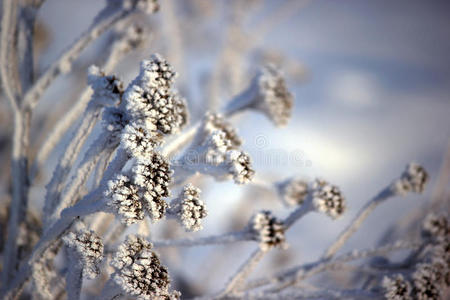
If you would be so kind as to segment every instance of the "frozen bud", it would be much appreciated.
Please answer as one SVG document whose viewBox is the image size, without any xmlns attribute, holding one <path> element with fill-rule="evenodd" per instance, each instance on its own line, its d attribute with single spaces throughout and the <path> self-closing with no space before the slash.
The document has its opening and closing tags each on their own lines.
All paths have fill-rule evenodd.
<svg viewBox="0 0 450 300">
<path fill-rule="evenodd" d="M 99 266 L 103 258 L 103 244 L 100 238 L 92 231 L 88 231 L 84 230 L 84 231 L 75 232 L 71 232 L 64 236 L 63 240 L 67 247 L 73 249 L 76 254 L 80 259 L 81 263 L 82 263 L 83 275 L 91 279 L 96 277 L 100 273 Z"/>
<path fill-rule="evenodd" d="M 203 129 L 205 135 L 211 135 L 214 131 L 219 130 L 225 132 L 225 137 L 230 143 L 233 148 L 238 149 L 242 144 L 242 139 L 238 135 L 236 129 L 221 115 L 216 113 L 212 113 L 208 112 L 205 116 L 203 122 Z"/>
<path fill-rule="evenodd" d="M 176 93 L 167 89 L 151 87 L 152 88 L 144 88 L 137 85 L 132 85 L 127 91 L 124 97 L 126 110 L 129 112 L 133 119 L 140 119 L 145 123 L 148 129 L 152 131 L 157 130 L 164 134 L 172 134 L 177 132 L 187 123 L 188 115 L 185 100 Z"/>
<path fill-rule="evenodd" d="M 123 291 L 132 296 L 142 299 L 169 299 L 172 297 L 169 291 L 170 281 L 168 270 L 161 263 L 157 254 L 152 251 L 152 244 L 140 237 L 133 235 L 129 235 L 124 243 L 120 245 L 111 263 L 115 271 L 112 276 L 115 282 L 121 287 Z"/>
<path fill-rule="evenodd" d="M 323 180 L 317 179 L 313 184 L 312 189 L 312 193 L 313 203 L 316 210 L 320 212 L 325 213 L 334 219 L 338 218 L 344 213 L 346 208 L 345 199 L 342 194 L 340 190 L 337 186 L 332 185 L 327 182 Z"/>
<path fill-rule="evenodd" d="M 251 223 L 251 229 L 257 237 L 258 242 L 259 241 L 261 250 L 266 251 L 273 247 L 277 247 L 284 248 L 287 246 L 285 239 L 285 228 L 283 223 L 279 220 L 269 211 L 262 211 L 253 216 Z"/>
<path fill-rule="evenodd" d="M 439 285 L 440 279 L 435 269 L 431 264 L 424 263 L 418 265 L 416 270 L 413 274 L 413 284 L 414 286 L 413 293 L 417 299 L 421 300 L 430 299 L 440 299 L 441 293 L 441 288 Z"/>
<path fill-rule="evenodd" d="M 213 131 L 204 143 L 204 145 L 207 149 L 206 150 L 205 157 L 206 163 L 212 164 L 216 166 L 225 161 L 227 151 L 231 149 L 231 143 L 226 137 L 226 133 L 222 131 L 217 130 Z"/>
<path fill-rule="evenodd" d="M 308 195 L 309 190 L 308 189 L 308 183 L 301 179 L 297 178 L 292 178 L 278 184 L 277 187 L 283 201 L 287 206 L 298 206 L 302 205 Z"/>
<path fill-rule="evenodd" d="M 200 189 L 196 188 L 192 184 L 188 184 L 184 186 L 183 190 L 178 198 L 174 200 L 171 204 L 171 211 L 176 214 L 183 225 L 188 231 L 197 231 L 203 228 L 202 224 L 202 220 L 207 216 L 207 212 L 205 203 L 200 199 Z"/>
<path fill-rule="evenodd" d="M 227 156 L 226 161 L 229 167 L 229 171 L 232 175 L 235 183 L 240 184 L 245 184 L 251 181 L 255 173 L 252 167 L 250 157 L 248 154 L 242 151 L 231 150 L 227 152 Z"/>
<path fill-rule="evenodd" d="M 255 109 L 265 114 L 275 125 L 280 127 L 286 125 L 291 118 L 293 103 L 293 96 L 287 88 L 286 82 L 279 69 L 272 65 L 267 65 L 260 70 L 258 74 L 254 77 L 250 86 L 243 92 L 234 98 L 227 106 L 225 110 L 229 115 L 243 109 Z"/>
<path fill-rule="evenodd" d="M 88 70 L 88 83 L 94 91 L 93 99 L 105 105 L 112 104 L 115 100 L 119 100 L 124 91 L 123 84 L 116 76 L 112 75 L 106 75 L 102 70 L 97 67 L 93 65 Z"/>
<path fill-rule="evenodd" d="M 104 109 L 102 117 L 102 124 L 105 131 L 109 133 L 111 137 L 108 146 L 112 148 L 116 147 L 120 142 L 122 132 L 124 128 L 129 121 L 124 111 L 115 107 L 108 107 Z"/>
<path fill-rule="evenodd" d="M 139 191 L 138 186 L 132 183 L 128 177 L 121 174 L 116 176 L 113 180 L 108 181 L 108 187 L 104 194 L 108 201 L 108 206 L 121 217 L 121 221 L 126 224 L 132 224 L 144 219 L 144 213 L 140 199 Z"/>
<path fill-rule="evenodd" d="M 450 234 L 450 228 L 447 215 L 443 214 L 437 215 L 433 213 L 430 213 L 425 219 L 424 223 L 423 224 L 423 229 L 425 233 L 429 234 L 435 238 L 441 239 L 449 236 Z"/>
<path fill-rule="evenodd" d="M 134 121 L 125 126 L 121 136 L 121 142 L 123 146 L 128 152 L 129 154 L 138 159 L 147 157 L 152 151 L 154 147 L 158 146 L 161 142 L 161 137 L 158 133 L 150 131 L 147 128 L 142 122 Z"/>
<path fill-rule="evenodd" d="M 400 194 L 404 195 L 409 192 L 422 193 L 428 180 L 428 174 L 425 169 L 421 166 L 415 163 L 410 163 L 399 179 L 395 182 L 394 187 L 395 191 Z"/>
<path fill-rule="evenodd" d="M 257 77 L 259 89 L 259 94 L 260 100 L 255 105 L 259 108 L 278 126 L 285 126 L 291 117 L 293 104 L 293 95 L 288 91 L 285 80 L 280 71 L 274 65 L 268 65 L 263 68 Z"/>
<path fill-rule="evenodd" d="M 385 294 L 384 295 L 386 299 L 391 300 L 407 300 L 412 299 L 410 295 L 412 290 L 411 285 L 408 281 L 406 281 L 402 275 L 396 275 L 392 277 L 384 277 L 382 284 L 385 290 Z"/>
<path fill-rule="evenodd" d="M 177 75 L 170 64 L 159 54 L 153 54 L 150 60 L 143 60 L 140 65 L 140 73 L 138 77 L 140 83 L 139 85 L 145 89 L 157 88 L 158 89 L 170 89 Z"/>
</svg>

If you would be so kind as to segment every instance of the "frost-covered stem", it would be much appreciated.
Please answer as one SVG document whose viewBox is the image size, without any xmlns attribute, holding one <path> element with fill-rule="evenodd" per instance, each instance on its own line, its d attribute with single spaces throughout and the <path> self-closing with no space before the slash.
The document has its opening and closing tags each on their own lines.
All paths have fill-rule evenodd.
<svg viewBox="0 0 450 300">
<path fill-rule="evenodd" d="M 246 279 L 250 274 L 263 257 L 266 252 L 258 248 L 258 249 L 254 251 L 251 255 L 241 266 L 236 273 L 230 280 L 219 297 L 224 297 L 229 294 L 232 294 L 234 290 L 239 289 L 244 283 Z"/>
<path fill-rule="evenodd" d="M 83 269 L 78 257 L 77 257 L 72 249 L 67 249 L 68 259 L 68 268 L 66 276 L 66 282 L 67 300 L 76 300 L 80 299 L 80 295 L 82 286 L 82 277 Z"/>
<path fill-rule="evenodd" d="M 24 107 L 34 107 L 50 84 L 61 74 L 69 71 L 72 63 L 89 44 L 97 38 L 105 31 L 113 26 L 114 24 L 128 16 L 132 13 L 132 10 L 124 10 L 119 7 L 109 6 L 108 4 L 96 17 L 88 30 L 84 33 L 70 46 L 68 50 L 61 55 L 44 73 L 35 83 L 27 93 L 24 98 Z"/>
<path fill-rule="evenodd" d="M 249 299 L 317 299 L 315 298 L 324 299 L 377 299 L 382 297 L 382 294 L 378 291 L 369 291 L 360 289 L 338 290 L 332 290 L 330 289 L 314 291 L 309 291 L 299 290 L 295 289 L 280 293 L 268 293 L 263 291 L 253 292 L 246 293 L 242 294 L 242 298 Z"/>
<path fill-rule="evenodd" d="M 88 102 L 92 94 L 92 89 L 88 87 L 82 93 L 79 99 L 76 103 L 60 120 L 55 126 L 39 150 L 31 169 L 31 179 L 32 181 L 41 170 L 42 166 L 61 139 L 68 130 L 80 116 L 85 109 Z M 112 48 L 102 69 L 107 74 L 111 73 L 114 68 L 123 56 L 128 52 L 124 52 L 121 44 L 124 38 L 120 38 L 117 42 L 113 43 Z"/>
<path fill-rule="evenodd" d="M 160 241 L 152 241 L 152 243 L 155 248 L 170 247 L 192 247 L 205 245 L 224 244 L 233 243 L 241 241 L 249 241 L 253 240 L 253 235 L 247 230 L 243 230 L 243 231 L 228 233 L 220 235 L 205 237 L 190 239 L 189 238 L 185 239 L 166 240 Z"/>
<path fill-rule="evenodd" d="M 27 210 L 27 201 L 29 185 L 28 180 L 28 160 L 29 136 L 30 122 L 31 112 L 27 111 L 23 112 L 16 111 L 14 115 L 14 133 L 13 138 L 12 161 L 11 172 L 12 170 L 12 200 L 9 211 L 8 230 L 7 238 L 3 258 L 4 259 L 2 277 L 2 282 L 6 285 L 10 279 L 16 268 L 17 260 L 17 238 L 19 231 L 20 223 L 25 219 Z"/>
<path fill-rule="evenodd" d="M 65 193 L 61 196 L 61 200 L 59 201 L 50 218 L 50 222 L 56 220 L 63 209 L 74 204 L 79 197 L 80 193 L 99 160 L 102 156 L 107 155 L 115 150 L 106 146 L 111 136 L 108 133 L 102 132 L 98 138 L 94 141 L 86 152 L 83 160 L 78 168 L 76 173 L 70 181 L 69 186 L 65 188 Z"/>
<path fill-rule="evenodd" d="M 391 186 L 389 186 L 380 192 L 376 197 L 371 200 L 361 209 L 353 220 L 343 232 L 339 236 L 335 242 L 330 246 L 328 248 L 323 256 L 324 259 L 330 258 L 335 255 L 337 251 L 341 248 L 350 237 L 357 231 L 364 221 L 370 214 L 378 205 L 391 197 L 396 195 Z"/>
<path fill-rule="evenodd" d="M 252 85 L 250 85 L 250 87 L 245 90 L 231 99 L 223 109 L 223 114 L 228 117 L 231 116 L 236 113 L 249 107 L 252 103 L 257 92 L 256 90 L 256 86 Z"/>
<path fill-rule="evenodd" d="M 86 109 L 84 117 L 80 122 L 78 127 L 74 134 L 74 135 L 64 152 L 53 174 L 52 178 L 47 186 L 47 190 L 44 208 L 44 216 L 46 219 L 55 212 L 56 207 L 58 207 L 60 195 L 62 191 L 64 183 L 67 178 L 81 148 L 88 137 L 98 119 L 103 106 L 95 102 L 95 98 Z"/>
<path fill-rule="evenodd" d="M 302 205 L 294 210 L 283 222 L 286 229 L 290 228 L 294 223 L 308 213 L 314 211 L 314 208 L 312 204 L 312 200 L 311 199 L 307 199 Z"/>
<path fill-rule="evenodd" d="M 128 227 L 124 224 L 120 223 L 116 224 L 115 224 L 113 228 L 110 231 L 108 235 L 104 238 L 105 244 L 110 245 L 114 244 L 120 237 L 124 233 L 127 228 Z"/>
<path fill-rule="evenodd" d="M 371 257 L 385 255 L 394 251 L 405 249 L 409 249 L 413 250 L 419 248 L 424 242 L 420 240 L 415 241 L 399 241 L 393 244 L 384 245 L 384 246 L 371 249 L 352 251 L 336 257 L 328 259 L 323 259 L 310 263 L 290 268 L 272 277 L 261 278 L 249 283 L 244 289 L 252 289 L 269 284 L 278 284 L 283 283 L 279 289 L 293 284 L 293 283 L 301 281 L 308 277 L 334 268 L 347 262 L 363 259 Z"/>
<path fill-rule="evenodd" d="M 13 0 L 3 0 L 2 10 L 1 25 L 0 48 L 0 68 L 3 90 L 14 111 L 19 111 L 18 106 L 19 106 L 16 92 L 13 87 L 10 81 L 14 79 L 11 63 L 15 60 L 11 57 L 14 44 L 14 34 L 16 26 L 17 2 Z"/>
<path fill-rule="evenodd" d="M 174 153 L 190 142 L 190 141 L 195 135 L 200 126 L 200 123 L 197 123 L 197 124 L 188 129 L 184 132 L 179 135 L 169 143 L 162 149 L 162 155 L 170 158 Z"/>
<path fill-rule="evenodd" d="M 108 300 L 115 299 L 121 296 L 123 292 L 122 291 L 118 285 L 112 280 L 114 279 L 109 279 L 105 284 L 100 294 L 96 299 L 99 300 Z"/>
</svg>

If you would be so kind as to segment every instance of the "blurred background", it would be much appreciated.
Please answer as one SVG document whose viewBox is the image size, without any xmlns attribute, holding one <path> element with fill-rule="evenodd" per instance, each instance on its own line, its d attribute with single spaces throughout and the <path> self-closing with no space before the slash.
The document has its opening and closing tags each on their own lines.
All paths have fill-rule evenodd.
<svg viewBox="0 0 450 300">
<path fill-rule="evenodd" d="M 344 218 L 334 221 L 320 214 L 309 215 L 297 223 L 288 234 L 289 250 L 272 252 L 256 272 L 256 276 L 268 267 L 272 272 L 283 267 L 317 259 L 362 205 L 402 172 L 407 163 L 415 161 L 425 166 L 432 180 L 424 195 L 393 199 L 380 207 L 371 215 L 359 233 L 351 239 L 345 249 L 352 247 L 367 248 L 375 244 L 392 223 L 430 200 L 449 146 L 450 126 L 450 2 L 413 0 L 343 1 L 321 0 L 253 1 L 163 0 L 159 13 L 139 20 L 148 31 L 146 43 L 117 66 L 115 72 L 127 83 L 137 75 L 140 60 L 156 52 L 161 53 L 179 72 L 177 86 L 188 101 L 193 123 L 208 110 L 219 110 L 230 99 L 245 88 L 258 68 L 266 63 L 278 64 L 288 78 L 288 85 L 296 98 L 292 119 L 285 128 L 277 128 L 263 115 L 253 112 L 245 113 L 232 120 L 245 142 L 243 148 L 251 154 L 258 178 L 272 183 L 296 175 L 309 180 L 319 177 L 338 185 L 346 197 L 349 209 Z M 257 209 L 272 209 L 280 218 L 289 212 L 271 191 L 252 186 L 238 186 L 230 182 L 215 182 L 209 179 L 199 180 L 209 212 L 203 230 L 189 236 L 203 236 L 241 229 Z M 180 285 L 187 284 L 195 287 L 192 293 L 217 290 L 256 247 L 251 242 L 228 246 L 213 246 L 176 250 L 162 249 L 161 254 Z M 46 69 L 71 42 L 87 28 L 96 14 L 104 5 L 104 1 L 77 0 L 47 0 L 40 10 L 36 58 L 38 73 Z M 37 147 L 43 142 L 46 133 L 77 98 L 85 84 L 87 67 L 93 63 L 101 65 L 111 37 L 107 34 L 86 50 L 73 67 L 73 72 L 58 79 L 46 93 L 35 117 L 32 136 Z M 46 184 L 63 148 L 58 145 L 46 166 L 47 171 L 32 190 L 32 206 L 40 212 Z M 170 221 L 154 225 L 156 234 L 175 237 L 187 235 Z M 6 146 L 10 117 L 7 107 L 3 101 L 0 112 L 2 130 L 1 145 Z M 7 191 L 8 173 L 6 166 L 2 175 L 2 193 Z"/>
</svg>

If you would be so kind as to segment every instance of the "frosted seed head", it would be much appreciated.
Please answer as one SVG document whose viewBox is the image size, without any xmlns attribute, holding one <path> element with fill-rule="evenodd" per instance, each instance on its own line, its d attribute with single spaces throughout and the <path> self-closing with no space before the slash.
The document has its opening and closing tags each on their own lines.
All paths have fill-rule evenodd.
<svg viewBox="0 0 450 300">
<path fill-rule="evenodd" d="M 152 245 L 141 237 L 133 235 L 129 235 L 124 243 L 120 245 L 111 263 L 115 271 L 112 276 L 115 282 L 121 287 L 123 291 L 130 295 L 143 299 L 167 299 L 172 297 L 169 291 L 170 283 L 169 275 L 167 270 L 161 263 L 157 254 L 152 251 Z"/>
<path fill-rule="evenodd" d="M 231 149 L 231 143 L 226 137 L 226 133 L 219 130 L 215 130 L 206 139 L 203 144 L 206 148 L 205 159 L 206 163 L 217 166 L 225 161 L 227 151 Z"/>
<path fill-rule="evenodd" d="M 242 151 L 232 150 L 227 151 L 227 155 L 226 160 L 230 173 L 233 177 L 235 183 L 240 184 L 246 184 L 252 180 L 255 173 L 252 167 L 250 156 L 246 153 Z"/>
<path fill-rule="evenodd" d="M 345 198 L 343 196 L 340 190 L 337 186 L 332 185 L 327 182 L 323 180 L 318 179 L 313 183 L 312 190 L 313 203 L 317 211 L 324 213 L 334 219 L 339 218 L 345 212 L 346 208 Z"/>
<path fill-rule="evenodd" d="M 278 191 L 284 203 L 288 206 L 299 206 L 303 204 L 308 195 L 309 190 L 307 182 L 301 179 L 297 178 L 291 178 L 277 185 Z"/>
<path fill-rule="evenodd" d="M 208 214 L 205 203 L 200 199 L 200 189 L 196 188 L 192 184 L 188 184 L 184 186 L 184 187 L 178 198 L 174 200 L 171 204 L 171 210 L 175 212 L 185 229 L 189 231 L 197 231 L 203 229 L 202 221 Z"/>
<path fill-rule="evenodd" d="M 421 300 L 430 299 L 440 299 L 441 293 L 441 289 L 439 285 L 440 279 L 433 265 L 426 263 L 422 263 L 417 266 L 416 270 L 413 274 L 413 292 L 416 298 Z"/>
<path fill-rule="evenodd" d="M 382 284 L 385 291 L 384 295 L 386 299 L 391 300 L 407 300 L 411 299 L 411 289 L 412 291 L 411 284 L 407 281 L 406 281 L 402 275 L 399 274 L 391 277 L 384 277 Z"/>
<path fill-rule="evenodd" d="M 144 219 L 144 213 L 141 201 L 138 187 L 130 181 L 129 177 L 120 173 L 113 179 L 108 182 L 108 187 L 104 194 L 108 202 L 107 203 L 114 213 L 118 214 L 124 224 L 132 224 Z"/>
<path fill-rule="evenodd" d="M 238 135 L 236 130 L 221 114 L 208 112 L 205 116 L 203 122 L 202 126 L 205 136 L 211 135 L 214 131 L 219 130 L 224 132 L 226 138 L 230 143 L 232 148 L 235 149 L 239 148 L 242 144 L 242 139 Z"/>
<path fill-rule="evenodd" d="M 273 65 L 267 65 L 261 69 L 259 73 L 256 77 L 256 81 L 258 90 L 258 94 L 257 101 L 253 105 L 267 115 L 270 120 L 277 126 L 281 127 L 287 124 L 291 117 L 293 104 L 293 96 L 288 89 L 284 78 L 280 70 Z"/>
<path fill-rule="evenodd" d="M 129 154 L 138 159 L 146 158 L 152 151 L 155 147 L 161 144 L 161 136 L 156 132 L 149 131 L 145 125 L 141 122 L 137 121 L 133 121 L 126 125 L 122 133 L 121 138 L 121 142 L 124 148 Z"/>
<path fill-rule="evenodd" d="M 66 246 L 74 250 L 76 254 L 80 259 L 83 267 L 83 275 L 89 278 L 94 278 L 98 276 L 100 272 L 99 266 L 103 258 L 103 251 L 104 247 L 100 237 L 96 235 L 93 231 L 81 230 L 83 231 L 71 232 L 62 238 Z"/>
<path fill-rule="evenodd" d="M 273 247 L 286 248 L 287 246 L 285 236 L 285 228 L 283 222 L 279 220 L 269 211 L 262 211 L 252 216 L 250 227 L 260 244 L 261 250 L 266 251 Z"/>
<path fill-rule="evenodd" d="M 140 65 L 140 73 L 138 77 L 140 82 L 140 86 L 146 89 L 156 88 L 157 89 L 170 89 L 175 79 L 178 75 L 173 69 L 171 65 L 159 54 L 156 53 L 151 56 L 150 60 L 143 60 Z"/>
<path fill-rule="evenodd" d="M 424 168 L 418 164 L 414 163 L 410 163 L 406 168 L 400 178 L 394 184 L 394 191 L 398 194 L 402 195 L 406 195 L 408 192 L 421 193 L 424 191 L 426 183 L 427 183 L 429 178 L 428 174 Z"/>
<path fill-rule="evenodd" d="M 154 13 L 158 11 L 160 7 L 158 1 L 156 0 L 121 0 L 120 3 L 125 10 L 133 10 L 135 9 L 140 11 L 146 14 L 150 14 Z M 111 0 L 108 1 L 116 5 L 117 1 Z"/>
<path fill-rule="evenodd" d="M 438 215 L 433 213 L 429 213 L 431 214 L 428 214 L 424 221 L 423 226 L 423 230 L 425 234 L 430 235 L 435 238 L 438 239 L 445 239 L 445 238 L 450 236 L 450 225 L 448 219 L 448 215 L 443 213 Z"/>
<path fill-rule="evenodd" d="M 93 65 L 88 68 L 88 83 L 94 91 L 93 99 L 105 105 L 113 104 L 117 100 L 121 97 L 124 91 L 123 85 L 122 81 L 113 75 L 106 75 L 101 69 Z"/>
</svg>

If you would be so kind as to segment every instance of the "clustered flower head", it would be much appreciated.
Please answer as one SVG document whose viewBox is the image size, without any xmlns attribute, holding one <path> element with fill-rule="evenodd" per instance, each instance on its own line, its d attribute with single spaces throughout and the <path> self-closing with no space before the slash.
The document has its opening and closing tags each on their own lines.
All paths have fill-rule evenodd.
<svg viewBox="0 0 450 300">
<path fill-rule="evenodd" d="M 404 195 L 408 192 L 422 193 L 429 178 L 428 174 L 424 168 L 418 164 L 414 163 L 410 163 L 406 168 L 406 169 L 398 180 L 394 184 L 394 188 L 397 193 Z"/>
<path fill-rule="evenodd" d="M 171 181 L 172 172 L 168 161 L 163 156 L 156 152 L 152 152 L 146 157 L 148 158 L 138 160 L 132 169 L 134 182 L 142 189 L 143 195 L 144 205 L 152 219 L 155 221 L 160 219 L 164 216 L 167 206 L 166 202 L 162 198 L 170 196 L 169 185 Z"/>
<path fill-rule="evenodd" d="M 308 183 L 301 179 L 297 178 L 292 178 L 278 184 L 277 187 L 283 201 L 287 206 L 298 206 L 302 205 L 307 197 L 309 192 Z"/>
<path fill-rule="evenodd" d="M 63 240 L 66 246 L 74 250 L 81 261 L 83 268 L 83 275 L 91 279 L 97 277 L 100 272 L 99 267 L 100 264 L 103 259 L 103 251 L 104 247 L 102 242 L 99 236 L 98 236 L 92 231 L 83 230 L 78 232 L 71 232 L 64 236 Z"/>
<path fill-rule="evenodd" d="M 384 295 L 386 299 L 391 300 L 407 300 L 412 299 L 410 295 L 412 290 L 411 285 L 407 280 L 405 280 L 403 276 L 399 274 L 392 277 L 384 277 L 382 284 L 385 290 L 385 294 Z"/>
<path fill-rule="evenodd" d="M 177 133 L 187 122 L 188 118 L 186 105 L 185 101 L 172 87 L 176 74 L 168 63 L 160 56 L 160 55 L 156 54 L 149 60 L 145 60 L 141 63 L 139 75 L 130 85 L 127 89 L 124 96 L 124 106 L 126 110 L 131 116 L 132 119 L 141 120 L 147 127 L 150 132 L 157 131 L 163 134 L 170 134 Z"/>
<path fill-rule="evenodd" d="M 266 251 L 274 247 L 284 248 L 287 246 L 285 236 L 285 227 L 282 221 L 278 220 L 270 211 L 261 211 L 253 216 L 251 223 L 251 230 L 255 233 L 260 244 L 261 250 Z"/>
<path fill-rule="evenodd" d="M 313 184 L 312 189 L 312 193 L 313 203 L 317 211 L 325 213 L 334 219 L 338 218 L 344 213 L 346 208 L 345 199 L 342 194 L 339 188 L 321 179 L 317 179 Z"/>
<path fill-rule="evenodd" d="M 226 140 L 229 141 L 231 147 L 235 149 L 239 148 L 242 144 L 242 140 L 237 133 L 236 129 L 232 125 L 232 124 L 225 119 L 221 114 L 208 112 L 205 115 L 202 128 L 204 132 L 205 136 L 209 135 L 218 130 L 224 132 Z"/>
<path fill-rule="evenodd" d="M 228 167 L 229 171 L 232 175 L 235 183 L 240 184 L 245 184 L 249 182 L 253 179 L 255 172 L 252 167 L 251 162 L 250 156 L 246 152 L 242 151 L 235 150 L 231 150 L 227 152 L 226 160 Z"/>
<path fill-rule="evenodd" d="M 143 220 L 144 216 L 143 206 L 140 200 L 139 187 L 133 183 L 131 181 L 129 177 L 123 174 L 119 174 L 113 179 L 108 182 L 108 187 L 104 194 L 107 199 L 109 199 L 108 204 L 114 212 L 116 212 L 121 218 L 122 222 L 129 225 L 137 222 Z"/>
<path fill-rule="evenodd" d="M 138 121 L 133 121 L 126 125 L 122 133 L 121 140 L 123 146 L 132 157 L 139 158 L 145 158 L 155 147 L 161 143 L 161 137 L 157 134 L 148 130 L 148 129 L 142 122 Z"/>
<path fill-rule="evenodd" d="M 172 294 L 169 292 L 170 282 L 168 271 L 161 263 L 157 254 L 152 251 L 152 244 L 141 237 L 133 235 L 129 235 L 124 243 L 121 244 L 112 260 L 111 264 L 115 271 L 112 276 L 115 282 L 120 286 L 123 291 L 132 296 L 142 299 L 169 299 L 177 293 Z"/>
<path fill-rule="evenodd" d="M 180 196 L 171 203 L 171 211 L 176 214 L 184 227 L 189 231 L 197 231 L 203 229 L 202 221 L 208 214 L 205 203 L 200 199 L 200 189 L 195 187 L 191 183 L 184 186 L 183 190 L 180 194 Z"/>
<path fill-rule="evenodd" d="M 441 289 L 440 284 L 441 280 L 440 275 L 432 264 L 427 263 L 423 263 L 418 265 L 416 270 L 413 274 L 413 283 L 414 287 L 413 289 L 413 293 L 417 299 L 421 300 L 430 299 L 441 299 Z"/>
<path fill-rule="evenodd" d="M 430 213 L 425 219 L 424 223 L 423 224 L 423 230 L 428 234 L 437 239 L 444 239 L 449 237 L 450 233 L 450 225 L 449 223 L 447 214 L 439 214 L 439 215 L 432 213 Z"/>
<path fill-rule="evenodd" d="M 100 104 L 107 105 L 114 104 L 114 101 L 119 100 L 122 95 L 124 91 L 123 87 L 123 83 L 117 77 L 113 75 L 106 75 L 101 69 L 96 66 L 91 66 L 88 70 L 88 83 L 94 91 L 94 97 L 97 103 L 102 103 Z"/>
<path fill-rule="evenodd" d="M 144 13 L 149 14 L 154 13 L 158 11 L 160 7 L 158 1 L 156 0 L 122 0 L 122 5 L 125 10 L 129 10 L 136 9 L 141 11 Z M 113 0 L 108 1 L 113 2 Z M 118 2 L 120 1 L 115 1 Z"/>
<path fill-rule="evenodd" d="M 263 67 L 257 77 L 258 89 L 260 100 L 253 105 L 260 109 L 278 126 L 285 126 L 291 117 L 293 104 L 293 97 L 287 88 L 285 80 L 279 69 L 272 65 L 268 65 Z"/>
</svg>

